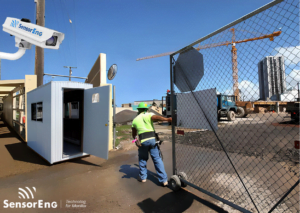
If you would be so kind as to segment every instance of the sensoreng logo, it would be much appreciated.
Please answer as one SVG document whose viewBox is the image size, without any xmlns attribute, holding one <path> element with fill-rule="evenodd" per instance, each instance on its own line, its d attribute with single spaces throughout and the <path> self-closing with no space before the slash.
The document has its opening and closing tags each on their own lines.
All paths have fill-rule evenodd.
<svg viewBox="0 0 300 213">
<path fill-rule="evenodd" d="M 20 22 L 16 20 L 12 20 L 12 21 L 10 25 L 11 26 L 15 28 L 16 28 L 19 23 Z"/>
<path fill-rule="evenodd" d="M 12 26 L 12 27 L 17 28 L 17 25 L 19 29 L 25 30 L 23 30 L 33 34 L 38 35 L 38 36 L 42 36 L 43 32 L 38 31 L 36 28 L 33 28 L 33 29 L 28 27 L 24 25 L 23 25 L 21 23 L 19 24 L 19 21 L 16 20 L 12 20 L 11 24 L 9 25 Z M 18 26 L 18 24 L 20 25 Z"/>
<path fill-rule="evenodd" d="M 29 187 L 24 187 L 28 190 L 27 191 L 21 188 L 19 188 L 19 193 L 18 191 L 19 197 L 21 200 L 22 198 L 25 199 L 25 198 L 29 199 L 31 194 L 31 198 L 34 199 L 34 196 L 32 192 Z M 31 187 L 35 190 L 33 191 L 36 192 L 36 188 L 35 187 Z M 28 191 L 29 193 L 26 192 Z"/>
<path fill-rule="evenodd" d="M 56 201 L 50 202 L 45 202 L 42 200 L 40 200 L 32 202 L 29 201 L 25 202 L 9 202 L 9 200 L 4 200 L 4 204 L 3 208 L 57 208 L 57 206 L 58 206 Z M 19 199 L 34 199 L 34 193 L 36 192 L 36 188 L 34 187 L 31 188 L 34 190 L 32 190 L 28 187 L 24 187 L 26 188 L 19 188 L 18 196 L 19 194 Z"/>
</svg>

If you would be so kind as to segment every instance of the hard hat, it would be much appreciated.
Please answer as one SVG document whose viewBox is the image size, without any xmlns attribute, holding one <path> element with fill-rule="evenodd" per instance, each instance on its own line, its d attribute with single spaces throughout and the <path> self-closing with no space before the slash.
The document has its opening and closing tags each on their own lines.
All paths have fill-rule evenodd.
<svg viewBox="0 0 300 213">
<path fill-rule="evenodd" d="M 138 105 L 137 109 L 148 109 L 148 107 L 146 103 L 142 102 Z"/>
</svg>

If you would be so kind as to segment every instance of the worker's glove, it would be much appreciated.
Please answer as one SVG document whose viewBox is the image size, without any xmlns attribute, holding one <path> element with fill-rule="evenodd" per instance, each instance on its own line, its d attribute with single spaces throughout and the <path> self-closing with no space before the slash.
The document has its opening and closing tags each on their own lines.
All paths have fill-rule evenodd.
<svg viewBox="0 0 300 213">
<path fill-rule="evenodd" d="M 135 143 L 137 147 L 141 147 L 142 146 L 140 140 L 136 140 L 136 141 Z"/>
<path fill-rule="evenodd" d="M 137 147 L 141 147 L 141 143 L 138 137 L 137 137 L 131 142 L 134 143 L 135 143 Z"/>
</svg>

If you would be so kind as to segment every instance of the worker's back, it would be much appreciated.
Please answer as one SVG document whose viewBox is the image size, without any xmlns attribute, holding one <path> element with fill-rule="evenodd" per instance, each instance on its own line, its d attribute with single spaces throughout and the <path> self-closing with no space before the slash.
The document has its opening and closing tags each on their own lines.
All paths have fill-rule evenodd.
<svg viewBox="0 0 300 213">
<path fill-rule="evenodd" d="M 142 113 L 141 113 L 134 119 L 132 123 L 132 127 L 133 127 L 137 130 L 137 134 L 139 135 L 146 132 L 153 132 L 155 131 L 153 125 L 153 120 L 152 122 L 151 118 L 154 114 L 155 113 L 150 113 L 144 112 Z M 144 142 L 144 140 L 140 141 L 143 142 Z"/>
</svg>

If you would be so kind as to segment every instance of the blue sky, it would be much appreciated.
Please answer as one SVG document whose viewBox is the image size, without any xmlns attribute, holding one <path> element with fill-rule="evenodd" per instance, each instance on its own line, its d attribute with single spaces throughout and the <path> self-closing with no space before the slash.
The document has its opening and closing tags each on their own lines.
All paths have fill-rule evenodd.
<svg viewBox="0 0 300 213">
<path fill-rule="evenodd" d="M 68 70 L 62 66 L 77 66 L 78 68 L 73 70 L 73 75 L 86 77 L 94 63 L 99 53 L 107 53 L 107 69 L 115 62 L 118 66 L 118 73 L 114 80 L 108 82 L 116 86 L 117 102 L 118 107 L 123 103 L 127 103 L 139 100 L 160 99 L 170 87 L 169 66 L 169 57 L 164 57 L 136 62 L 136 58 L 177 50 L 252 11 L 270 2 L 270 0 L 204 0 L 195 1 L 187 0 L 147 0 L 143 1 L 139 0 L 46 0 L 46 17 L 45 26 L 52 29 L 65 33 L 65 38 L 59 50 L 45 50 L 45 73 L 68 75 Z M 14 61 L 2 60 L 1 75 L 2 80 L 11 79 L 24 79 L 24 74 L 34 74 L 34 56 L 35 46 L 31 50 L 27 50 L 25 55 L 21 59 Z M 34 0 L 0 0 L 0 23 L 4 23 L 6 17 L 28 18 L 35 23 L 35 5 Z M 13 53 L 18 50 L 14 45 L 14 38 L 1 30 L 0 35 L 0 51 Z M 52 77 L 44 77 L 44 83 L 50 81 Z M 66 78 L 54 78 L 54 80 L 69 80 Z M 72 24 L 68 23 L 71 18 Z"/>
</svg>

